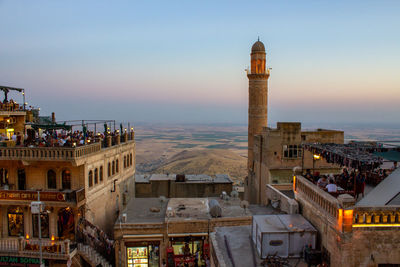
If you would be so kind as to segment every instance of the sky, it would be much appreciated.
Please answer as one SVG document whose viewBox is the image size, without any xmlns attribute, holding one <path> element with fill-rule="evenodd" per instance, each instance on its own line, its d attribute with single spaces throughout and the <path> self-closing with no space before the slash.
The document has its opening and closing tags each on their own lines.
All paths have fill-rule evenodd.
<svg viewBox="0 0 400 267">
<path fill-rule="evenodd" d="M 244 70 L 249 66 L 251 45 L 259 38 L 265 44 L 267 52 L 267 65 L 272 68 L 269 83 L 268 123 L 273 126 L 278 121 L 300 121 L 306 123 L 386 123 L 399 124 L 400 104 L 400 1 L 172 1 L 22 1 L 0 0 L 0 85 L 25 88 L 28 104 L 41 108 L 41 114 L 46 115 L 55 112 L 58 120 L 77 119 L 113 119 L 124 122 L 177 123 L 247 123 L 248 81 Z M 21 100 L 20 96 L 14 95 L 15 100 Z"/>
</svg>

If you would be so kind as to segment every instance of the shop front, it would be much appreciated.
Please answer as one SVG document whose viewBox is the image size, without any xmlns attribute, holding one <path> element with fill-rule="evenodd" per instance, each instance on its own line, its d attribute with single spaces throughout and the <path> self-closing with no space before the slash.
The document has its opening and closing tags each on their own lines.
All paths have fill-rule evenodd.
<svg viewBox="0 0 400 267">
<path fill-rule="evenodd" d="M 156 241 L 151 241 L 149 242 L 129 242 L 125 244 L 126 248 L 127 264 L 128 267 L 160 267 L 160 242 Z"/>
<path fill-rule="evenodd" d="M 169 242 L 169 246 L 167 249 L 167 267 L 184 266 L 206 266 L 206 262 L 209 258 L 209 246 L 208 242 L 207 233 L 199 233 L 194 235 L 188 235 L 184 236 L 179 234 L 175 235 L 170 235 Z"/>
</svg>

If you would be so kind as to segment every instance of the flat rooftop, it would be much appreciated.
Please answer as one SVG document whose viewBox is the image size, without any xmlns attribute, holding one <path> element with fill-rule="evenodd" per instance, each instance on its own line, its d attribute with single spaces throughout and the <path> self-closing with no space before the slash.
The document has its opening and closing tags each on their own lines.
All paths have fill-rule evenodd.
<svg viewBox="0 0 400 267">
<path fill-rule="evenodd" d="M 222 260 L 225 264 L 224 266 L 230 267 L 237 266 L 261 266 L 261 260 L 255 248 L 251 239 L 251 226 L 233 226 L 229 227 L 216 227 L 214 232 L 210 235 L 213 247 L 218 258 Z M 289 259 L 290 266 L 304 267 L 308 265 L 301 259 L 295 258 L 297 259 Z M 230 248 L 232 256 L 232 259 L 229 256 L 227 247 L 225 243 L 225 237 Z M 253 258 L 253 252 L 255 256 Z M 232 260 L 233 260 L 234 264 L 233 266 Z"/>
<path fill-rule="evenodd" d="M 127 217 L 126 224 L 133 224 L 154 223 L 163 223 L 164 221 L 166 208 L 168 204 L 168 198 L 165 202 L 161 202 L 159 198 L 132 198 L 129 202 L 125 209 L 121 213 L 121 215 L 126 213 Z M 152 207 L 160 210 L 156 212 L 151 211 Z M 118 225 L 120 220 L 118 219 Z"/>
<path fill-rule="evenodd" d="M 232 218 L 249 217 L 258 214 L 279 214 L 283 213 L 268 206 L 251 205 L 245 210 L 240 207 L 240 199 L 235 199 L 225 200 L 218 198 L 164 198 L 165 201 L 161 202 L 160 198 L 132 198 L 129 202 L 125 209 L 121 213 L 120 218 L 125 212 L 128 218 L 124 224 L 162 223 L 166 221 L 203 220 L 211 219 L 212 218 L 209 212 L 209 201 L 213 199 L 217 200 L 222 210 L 222 216 L 219 218 Z M 173 216 L 167 217 L 167 212 L 173 214 Z M 120 220 L 118 218 L 117 223 L 119 224 Z"/>
<path fill-rule="evenodd" d="M 180 182 L 183 183 L 233 183 L 233 182 L 227 174 L 216 174 L 215 176 L 211 176 L 204 174 L 187 174 L 189 175 L 185 175 L 185 182 Z M 135 177 L 135 182 L 138 183 L 149 183 L 152 181 L 175 181 L 176 179 L 176 174 L 136 174 Z"/>
</svg>

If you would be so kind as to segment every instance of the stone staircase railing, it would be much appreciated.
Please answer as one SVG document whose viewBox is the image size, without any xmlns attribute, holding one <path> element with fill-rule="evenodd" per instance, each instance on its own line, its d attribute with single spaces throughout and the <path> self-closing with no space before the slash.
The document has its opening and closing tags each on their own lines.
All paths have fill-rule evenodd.
<svg viewBox="0 0 400 267">
<path fill-rule="evenodd" d="M 91 262 L 89 262 L 92 266 L 96 266 L 100 264 L 104 267 L 112 267 L 113 265 L 111 264 L 97 252 L 94 249 L 88 245 L 84 245 L 83 243 L 78 243 L 78 252 L 87 260 Z"/>
</svg>

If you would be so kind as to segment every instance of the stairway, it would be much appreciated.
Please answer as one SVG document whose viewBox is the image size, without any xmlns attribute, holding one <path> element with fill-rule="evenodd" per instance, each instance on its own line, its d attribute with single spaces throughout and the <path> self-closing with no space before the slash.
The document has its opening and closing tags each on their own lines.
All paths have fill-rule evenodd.
<svg viewBox="0 0 400 267">
<path fill-rule="evenodd" d="M 98 253 L 91 247 L 89 245 L 85 245 L 81 243 L 78 243 L 78 251 L 81 256 L 93 267 L 95 267 L 99 265 L 99 264 L 103 267 L 112 267 L 113 265 L 111 264 Z"/>
</svg>

